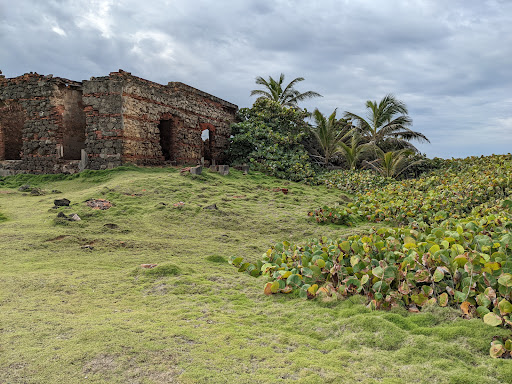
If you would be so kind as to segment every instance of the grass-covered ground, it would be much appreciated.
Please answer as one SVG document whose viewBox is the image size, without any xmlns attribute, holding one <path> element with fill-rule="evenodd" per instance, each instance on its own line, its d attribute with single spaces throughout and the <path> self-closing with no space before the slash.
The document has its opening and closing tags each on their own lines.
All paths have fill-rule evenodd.
<svg viewBox="0 0 512 384">
<path fill-rule="evenodd" d="M 131 170 L 89 173 L 60 181 L 55 177 L 15 177 L 0 182 L 0 383 L 354 383 L 512 383 L 511 361 L 490 359 L 488 347 L 493 335 L 505 335 L 509 332 L 486 325 L 479 319 L 465 320 L 452 308 L 435 308 L 414 315 L 401 310 L 391 312 L 371 311 L 363 305 L 364 299 L 355 297 L 338 302 L 305 301 L 294 296 L 262 294 L 265 281 L 240 273 L 225 261 L 234 254 L 256 262 L 272 243 L 285 240 L 295 241 L 324 235 L 331 238 L 368 230 L 368 223 L 357 227 L 320 226 L 306 217 L 308 210 L 341 200 L 340 191 L 291 183 L 254 174 L 244 175 L 234 170 L 227 178 L 205 172 L 200 177 L 184 176 L 174 169 Z M 93 210 L 84 203 L 89 198 L 109 199 L 115 206 L 105 211 Z M 78 214 L 83 220 L 74 223 L 56 218 L 59 211 Z M 51 209 L 55 198 L 71 199 L 70 208 Z M 21 183 L 42 189 L 43 196 L 17 190 Z M 155 269 L 141 270 L 140 263 L 158 263 Z M 289 188 L 287 195 L 273 188 Z M 218 209 L 203 209 L 215 203 Z"/>
</svg>

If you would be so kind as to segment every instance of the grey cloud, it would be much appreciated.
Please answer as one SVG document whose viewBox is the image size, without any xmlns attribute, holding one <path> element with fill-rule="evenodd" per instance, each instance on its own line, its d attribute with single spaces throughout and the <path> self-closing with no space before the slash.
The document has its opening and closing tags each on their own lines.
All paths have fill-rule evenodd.
<svg viewBox="0 0 512 384">
<path fill-rule="evenodd" d="M 0 3 L 0 55 L 5 76 L 16 76 L 31 70 L 80 80 L 122 68 L 135 74 L 157 82 L 182 81 L 233 102 L 242 107 L 250 105 L 255 99 L 248 97 L 256 76 L 277 76 L 284 71 L 288 80 L 301 75 L 307 79 L 298 85 L 301 90 L 316 90 L 325 96 L 303 103 L 310 110 L 318 107 L 326 114 L 335 109 L 363 113 L 366 99 L 378 100 L 387 93 L 394 93 L 409 106 L 415 129 L 423 132 L 432 140 L 432 145 L 418 145 L 427 154 L 447 157 L 510 151 L 512 108 L 510 100 L 512 56 L 512 3 L 505 1 L 455 0 L 450 2 L 413 0 L 359 1 L 323 0 L 319 2 L 301 1 L 212 1 L 160 0 L 143 3 L 138 0 L 53 0 L 45 1 L 26 0 L 4 6 Z"/>
</svg>

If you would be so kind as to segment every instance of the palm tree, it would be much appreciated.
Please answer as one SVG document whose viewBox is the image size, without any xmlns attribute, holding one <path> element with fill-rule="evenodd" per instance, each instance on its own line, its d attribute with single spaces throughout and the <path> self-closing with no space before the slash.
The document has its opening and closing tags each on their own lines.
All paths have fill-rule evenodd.
<svg viewBox="0 0 512 384">
<path fill-rule="evenodd" d="M 406 106 L 402 101 L 398 100 L 392 95 L 388 94 L 379 102 L 367 100 L 366 107 L 368 111 L 368 118 L 366 119 L 350 112 L 345 112 L 344 118 L 351 120 L 352 124 L 362 135 L 365 140 L 372 145 L 381 146 L 385 144 L 390 145 L 395 148 L 408 148 L 416 152 L 418 151 L 409 141 L 414 139 L 423 142 L 430 142 L 426 136 L 419 132 L 414 131 L 409 128 L 412 124 L 412 120 L 408 115 L 408 111 Z"/>
<path fill-rule="evenodd" d="M 257 99 L 263 98 L 273 100 L 286 107 L 297 107 L 299 101 L 315 97 L 323 97 L 318 92 L 309 91 L 302 93 L 295 89 L 294 86 L 299 82 L 304 80 L 303 76 L 294 79 L 283 89 L 284 74 L 281 73 L 278 82 L 270 76 L 269 77 L 268 81 L 259 75 L 256 79 L 256 84 L 262 85 L 266 90 L 260 90 L 258 89 L 251 91 L 251 96 L 256 95 L 261 96 Z"/>
<path fill-rule="evenodd" d="M 346 137 L 348 133 L 346 127 L 342 120 L 337 120 L 336 117 L 337 110 L 335 109 L 331 115 L 327 118 L 317 109 L 315 109 L 312 115 L 316 125 L 310 129 L 316 138 L 324 155 L 324 164 L 327 166 L 330 160 L 335 154 L 339 153 L 341 149 L 339 145 Z"/>
<path fill-rule="evenodd" d="M 357 163 L 361 158 L 365 154 L 373 147 L 368 144 L 361 144 L 361 136 L 359 132 L 355 131 L 352 131 L 348 133 L 351 134 L 350 140 L 348 144 L 342 141 L 339 144 L 341 148 L 341 153 L 344 157 L 347 162 L 349 169 L 354 170 L 356 167 Z"/>
<path fill-rule="evenodd" d="M 376 160 L 364 163 L 385 177 L 392 177 L 396 178 L 409 168 L 413 166 L 421 163 L 425 160 L 422 159 L 411 161 L 410 156 L 415 152 L 408 148 L 395 151 L 391 151 L 384 153 L 380 148 L 376 147 L 375 149 L 378 157 Z"/>
</svg>

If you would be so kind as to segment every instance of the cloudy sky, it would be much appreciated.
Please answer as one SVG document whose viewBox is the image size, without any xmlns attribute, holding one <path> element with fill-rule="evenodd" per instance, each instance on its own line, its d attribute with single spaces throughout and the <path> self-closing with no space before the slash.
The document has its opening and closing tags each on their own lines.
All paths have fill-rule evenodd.
<svg viewBox="0 0 512 384">
<path fill-rule="evenodd" d="M 156 82 L 181 81 L 244 107 L 252 105 L 254 98 L 249 97 L 256 76 L 277 78 L 282 71 L 288 81 L 300 76 L 307 79 L 296 87 L 301 91 L 314 90 L 325 96 L 301 104 L 311 110 L 317 107 L 326 115 L 336 109 L 364 115 L 366 100 L 380 100 L 386 93 L 392 93 L 407 104 L 416 129 L 429 137 L 432 144 L 422 144 L 417 147 L 429 156 L 452 157 L 512 152 L 512 1 L 506 0 L 238 0 L 0 0 L 0 68 L 6 77 L 14 77 L 31 71 L 79 80 L 106 75 L 121 68 L 133 74 Z"/>
</svg>

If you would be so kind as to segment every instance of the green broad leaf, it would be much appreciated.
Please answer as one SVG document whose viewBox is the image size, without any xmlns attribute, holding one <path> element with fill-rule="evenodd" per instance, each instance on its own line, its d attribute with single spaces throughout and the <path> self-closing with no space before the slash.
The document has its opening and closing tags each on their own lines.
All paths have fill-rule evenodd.
<svg viewBox="0 0 512 384">
<path fill-rule="evenodd" d="M 313 276 L 317 276 L 321 275 L 321 271 L 320 267 L 319 267 L 315 265 L 311 265 L 310 268 L 313 272 Z"/>
<path fill-rule="evenodd" d="M 476 296 L 477 305 L 487 308 L 490 306 L 491 302 L 487 296 L 484 294 L 482 293 Z"/>
<path fill-rule="evenodd" d="M 239 257 L 233 256 L 229 258 L 228 262 L 236 267 L 239 267 L 242 261 L 243 261 L 243 257 Z"/>
<path fill-rule="evenodd" d="M 353 266 L 354 266 L 359 263 L 360 259 L 358 256 L 351 256 L 350 260 L 350 264 Z"/>
<path fill-rule="evenodd" d="M 444 241 L 441 241 L 441 245 L 442 245 L 444 249 L 448 249 L 450 246 L 450 242 L 446 240 L 442 240 Z"/>
<path fill-rule="evenodd" d="M 460 235 L 462 235 L 464 231 L 461 225 L 458 225 L 456 228 L 457 233 Z"/>
<path fill-rule="evenodd" d="M 242 263 L 239 268 L 238 271 L 239 272 L 243 272 L 247 270 L 249 266 L 253 266 L 253 264 L 246 262 L 247 263 Z"/>
<path fill-rule="evenodd" d="M 383 278 L 384 270 L 379 266 L 372 269 L 372 274 L 378 278 L 381 279 Z"/>
<path fill-rule="evenodd" d="M 463 292 L 456 290 L 454 290 L 454 298 L 455 302 L 460 303 L 461 303 L 466 300 L 466 294 Z"/>
<path fill-rule="evenodd" d="M 364 274 L 361 278 L 361 285 L 362 285 L 366 284 L 369 280 L 369 278 L 368 274 Z"/>
<path fill-rule="evenodd" d="M 501 315 L 506 315 L 510 313 L 512 313 L 512 304 L 508 301 L 505 299 L 503 299 L 499 302 L 498 307 Z"/>
<path fill-rule="evenodd" d="M 511 287 L 512 285 L 512 274 L 508 273 L 504 273 L 499 277 L 498 282 L 499 284 L 504 286 L 507 287 Z"/>
<path fill-rule="evenodd" d="M 456 255 L 460 255 L 464 253 L 464 249 L 462 245 L 458 244 L 452 244 L 451 249 L 455 251 Z"/>
<path fill-rule="evenodd" d="M 270 291 L 271 289 L 271 293 L 275 294 L 276 293 L 279 291 L 279 283 L 278 281 L 274 281 L 271 286 Z"/>
<path fill-rule="evenodd" d="M 489 353 L 492 358 L 498 358 L 502 356 L 506 351 L 504 345 L 500 344 L 495 344 L 490 347 L 490 351 Z"/>
<path fill-rule="evenodd" d="M 478 306 L 476 309 L 476 311 L 479 316 L 479 317 L 483 318 L 486 314 L 490 313 L 490 310 L 486 307 L 482 306 Z"/>
<path fill-rule="evenodd" d="M 512 341 L 511 339 L 507 339 L 505 342 L 504 347 L 509 351 L 511 351 L 512 349 Z"/>
<path fill-rule="evenodd" d="M 492 247 L 493 245 L 491 238 L 485 235 L 478 235 L 473 239 L 481 246 L 479 247 L 485 246 Z"/>
<path fill-rule="evenodd" d="M 251 270 L 249 274 L 254 277 L 259 277 L 261 275 L 261 271 L 259 269 L 255 268 L 252 270 Z"/>
<path fill-rule="evenodd" d="M 307 292 L 312 296 L 314 297 L 315 296 L 318 289 L 319 288 L 317 284 L 313 284 L 313 285 L 308 288 L 307 287 Z"/>
<path fill-rule="evenodd" d="M 302 283 L 302 280 L 300 276 L 296 274 L 291 274 L 287 279 L 286 283 L 287 285 L 298 286 Z"/>
<path fill-rule="evenodd" d="M 271 263 L 264 263 L 261 268 L 261 272 L 265 274 L 266 273 L 270 270 L 276 267 L 275 266 L 275 265 Z"/>
<path fill-rule="evenodd" d="M 318 267 L 320 268 L 324 268 L 326 264 L 325 260 L 323 259 L 317 259 L 315 262 Z"/>
<path fill-rule="evenodd" d="M 423 306 L 427 303 L 428 299 L 429 298 L 425 296 L 421 293 L 419 294 L 414 294 L 410 296 L 412 301 L 417 305 L 419 306 Z"/>
<path fill-rule="evenodd" d="M 437 267 L 433 275 L 434 282 L 436 282 L 436 283 L 440 281 L 444 278 L 444 270 L 439 267 Z"/>
<path fill-rule="evenodd" d="M 502 320 L 501 317 L 492 312 L 490 312 L 483 316 L 483 318 L 484 322 L 489 325 L 494 327 L 498 326 L 502 324 Z"/>
<path fill-rule="evenodd" d="M 429 250 L 430 254 L 434 254 L 435 252 L 440 251 L 440 249 L 439 245 L 436 244 L 432 246 Z"/>
<path fill-rule="evenodd" d="M 339 244 L 339 248 L 346 253 L 349 253 L 350 251 L 350 245 L 349 241 L 344 241 Z"/>
<path fill-rule="evenodd" d="M 305 267 L 303 268 L 302 269 L 302 275 L 306 277 L 311 277 L 309 278 L 313 277 L 314 272 L 313 271 L 312 269 Z"/>
<path fill-rule="evenodd" d="M 449 297 L 447 293 L 445 292 L 440 295 L 439 296 L 438 301 L 440 306 L 442 307 L 446 307 L 448 305 L 448 301 Z"/>
</svg>

